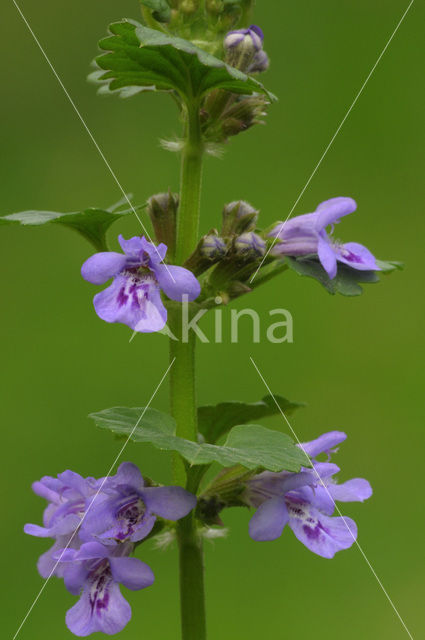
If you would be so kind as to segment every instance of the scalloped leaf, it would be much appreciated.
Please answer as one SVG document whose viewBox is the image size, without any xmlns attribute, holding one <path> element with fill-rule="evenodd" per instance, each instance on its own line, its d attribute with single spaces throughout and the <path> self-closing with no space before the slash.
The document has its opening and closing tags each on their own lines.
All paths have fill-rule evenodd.
<svg viewBox="0 0 425 640">
<path fill-rule="evenodd" d="M 285 261 L 288 266 L 297 273 L 302 276 L 307 276 L 316 279 L 329 293 L 334 294 L 339 293 L 345 296 L 357 296 L 363 294 L 363 289 L 359 283 L 374 283 L 379 282 L 379 277 L 378 272 L 372 271 L 362 271 L 353 269 L 342 263 L 338 263 L 338 272 L 334 279 L 330 279 L 326 272 L 319 261 L 316 257 L 308 257 L 296 258 L 286 257 Z"/>
<path fill-rule="evenodd" d="M 117 220 L 133 212 L 132 208 L 121 209 L 128 199 L 123 199 L 106 209 L 89 208 L 79 212 L 63 213 L 48 211 L 31 210 L 10 214 L 0 218 L 0 224 L 19 224 L 25 226 L 38 226 L 50 223 L 61 224 L 78 232 L 82 235 L 99 251 L 103 251 L 107 250 L 106 233 L 110 226 Z M 135 210 L 139 210 L 146 205 L 135 207 Z M 130 200 L 131 194 L 128 197 Z"/>
<path fill-rule="evenodd" d="M 279 395 L 274 396 L 280 408 L 278 408 L 272 396 L 266 395 L 261 401 L 253 403 L 235 402 L 225 402 L 214 405 L 203 406 L 198 408 L 198 418 L 199 430 L 205 438 L 208 443 L 215 443 L 223 435 L 229 431 L 233 426 L 245 424 L 252 421 L 260 420 L 265 417 L 272 416 L 278 414 L 282 411 L 287 415 L 290 415 L 297 409 L 306 405 L 302 403 L 294 403 Z"/>
<path fill-rule="evenodd" d="M 128 96 L 129 87 L 140 87 L 145 90 L 176 91 L 185 102 L 201 97 L 214 89 L 222 89 L 241 94 L 264 93 L 272 100 L 276 99 L 257 80 L 230 66 L 186 40 L 146 27 L 133 20 L 127 20 L 111 24 L 109 28 L 112 35 L 100 41 L 99 47 L 107 52 L 96 58 L 95 64 L 105 71 L 101 74 L 94 72 L 89 78 L 103 85 L 102 92 L 124 90 Z M 137 93 L 134 89 L 130 93 Z"/>
<path fill-rule="evenodd" d="M 98 427 L 109 430 L 116 434 L 130 436 L 132 441 L 149 443 L 161 450 L 176 451 L 191 465 L 206 465 L 215 462 L 225 467 L 240 465 L 250 470 L 263 469 L 277 472 L 285 470 L 296 472 L 303 466 L 310 466 L 304 454 L 288 435 L 257 425 L 237 425 L 231 430 L 223 446 L 193 442 L 176 436 L 174 419 L 170 416 L 153 409 L 115 407 L 89 415 Z"/>
</svg>

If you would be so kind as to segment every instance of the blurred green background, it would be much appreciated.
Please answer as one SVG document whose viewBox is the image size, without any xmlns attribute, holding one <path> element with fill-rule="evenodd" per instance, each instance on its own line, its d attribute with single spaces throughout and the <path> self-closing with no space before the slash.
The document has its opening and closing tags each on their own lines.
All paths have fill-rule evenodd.
<svg viewBox="0 0 425 640">
<path fill-rule="evenodd" d="M 330 296 L 315 282 L 290 273 L 237 304 L 258 307 L 266 324 L 270 307 L 286 307 L 294 316 L 294 344 L 252 343 L 247 319 L 238 344 L 231 344 L 225 319 L 225 344 L 199 345 L 198 398 L 202 404 L 234 399 L 254 401 L 266 392 L 248 357 L 252 355 L 274 391 L 309 404 L 291 420 L 300 440 L 308 440 L 329 429 L 342 429 L 350 435 L 337 457 L 342 479 L 361 475 L 372 481 L 374 497 L 363 505 L 347 505 L 343 512 L 357 520 L 361 546 L 415 638 L 423 637 L 423 445 L 423 342 L 424 140 L 423 27 L 425 7 L 416 1 L 295 212 L 312 211 L 318 202 L 337 195 L 354 196 L 360 208 L 337 229 L 344 239 L 363 242 L 381 258 L 405 260 L 407 267 L 354 299 Z M 103 475 L 117 454 L 118 442 L 96 429 L 86 417 L 89 412 L 116 405 L 145 405 L 166 368 L 167 342 L 164 336 L 138 336 L 130 345 L 128 328 L 100 322 L 91 307 L 94 288 L 79 277 L 80 264 L 92 253 L 88 243 L 67 230 L 56 226 L 36 229 L 1 228 L 2 310 L 1 314 L 3 471 L 3 638 L 11 638 L 42 584 L 35 567 L 36 557 L 48 547 L 45 541 L 24 536 L 24 522 L 40 522 L 43 501 L 31 493 L 31 481 L 70 468 L 86 475 Z M 243 197 L 261 209 L 264 227 L 286 216 L 408 4 L 407 0 L 277 2 L 260 0 L 255 19 L 264 29 L 272 66 L 264 81 L 281 99 L 271 109 L 266 125 L 234 139 L 222 160 L 207 159 L 203 194 L 202 231 L 216 225 L 224 202 Z M 249 512 L 233 510 L 225 514 L 229 537 L 206 546 L 209 635 L 212 640 L 278 638 L 404 639 L 406 633 L 356 546 L 330 561 L 314 556 L 287 530 L 281 540 L 266 544 L 252 543 L 247 534 Z M 120 198 L 120 193 L 10 0 L 2 4 L 1 215 L 27 209 L 73 211 L 89 206 L 107 206 Z M 98 41 L 112 20 L 139 16 L 136 0 L 86 0 L 34 2 L 22 0 L 22 9 L 124 187 L 140 203 L 153 193 L 178 186 L 178 158 L 159 149 L 158 138 L 180 134 L 173 101 L 162 95 L 143 95 L 127 101 L 98 97 L 85 78 Z M 121 638 L 179 639 L 176 549 L 158 552 L 148 543 L 141 556 L 156 572 L 156 586 L 142 593 L 126 593 L 135 613 Z M 64 624 L 64 613 L 75 600 L 52 578 L 19 635 L 22 640 L 71 638 Z M 169 458 L 146 446 L 130 444 L 123 458 L 138 463 L 145 473 L 169 482 Z M 115 232 L 139 233 L 138 223 L 129 217 Z M 164 384 L 153 404 L 166 411 L 169 392 Z M 278 417 L 267 425 L 285 429 Z"/>
</svg>

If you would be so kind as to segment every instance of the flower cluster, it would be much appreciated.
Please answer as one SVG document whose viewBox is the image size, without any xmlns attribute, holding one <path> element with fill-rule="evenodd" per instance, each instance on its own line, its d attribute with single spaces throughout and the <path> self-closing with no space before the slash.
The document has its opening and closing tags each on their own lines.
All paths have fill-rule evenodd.
<svg viewBox="0 0 425 640">
<path fill-rule="evenodd" d="M 167 265 L 163 263 L 168 247 L 162 243 L 156 246 L 145 238 L 136 236 L 126 241 L 120 234 L 119 243 L 124 253 L 110 252 L 101 252 L 90 257 L 83 265 L 81 271 L 82 277 L 89 282 L 98 285 L 104 284 L 113 277 L 113 282 L 109 287 L 94 297 L 95 311 L 100 318 L 111 323 L 124 323 L 135 331 L 147 333 L 159 331 L 165 326 L 167 319 L 167 312 L 160 295 L 161 290 L 171 299 L 180 302 L 184 300 L 191 301 L 197 298 L 200 292 L 199 282 L 189 270 L 179 266 Z"/>
<path fill-rule="evenodd" d="M 299 473 L 284 472 L 280 473 L 263 472 L 249 481 L 247 492 L 249 504 L 257 508 L 256 512 L 250 521 L 249 530 L 250 536 L 256 541 L 267 541 L 276 539 L 282 534 L 284 527 L 288 524 L 296 536 L 308 549 L 325 558 L 332 558 L 336 552 L 350 547 L 357 539 L 357 527 L 352 519 L 340 516 L 332 517 L 336 507 L 335 501 L 345 502 L 364 501 L 372 495 L 372 490 L 368 481 L 360 478 L 352 479 L 344 483 L 336 484 L 334 477 L 340 470 L 338 466 L 330 462 L 330 455 L 340 443 L 346 439 L 346 434 L 338 431 L 334 431 L 324 434 L 315 440 L 301 445 L 306 454 L 312 458 L 313 469 L 305 468 Z M 328 456 L 328 462 L 318 462 L 316 457 L 325 452 Z"/>
<path fill-rule="evenodd" d="M 315 212 L 302 215 L 277 224 L 268 235 L 280 241 L 274 245 L 272 253 L 277 256 L 285 255 L 290 256 L 302 256 L 317 254 L 322 265 L 329 277 L 333 279 L 337 273 L 337 261 L 343 263 L 356 270 L 380 270 L 375 258 L 367 248 L 360 244 L 352 242 L 343 244 L 336 241 L 329 237 L 326 231 L 326 227 L 335 225 L 339 222 L 340 218 L 355 211 L 358 205 L 352 198 L 344 197 L 336 197 L 320 203 Z"/>
<path fill-rule="evenodd" d="M 99 630 L 110 635 L 119 632 L 130 620 L 131 608 L 120 592 L 119 584 L 133 590 L 140 590 L 153 584 L 154 576 L 150 567 L 137 558 L 131 557 L 135 544 L 148 536 L 158 517 L 170 520 L 177 520 L 188 514 L 196 506 L 196 497 L 180 487 L 158 487 L 146 486 L 138 468 L 133 463 L 122 463 L 115 476 L 101 479 L 85 478 L 71 471 L 65 471 L 56 478 L 47 476 L 32 485 L 34 492 L 48 501 L 43 517 L 43 526 L 27 524 L 24 529 L 26 533 L 39 537 L 49 537 L 55 540 L 53 547 L 39 558 L 38 571 L 44 579 L 54 575 L 64 579 L 65 586 L 74 595 L 81 595 L 79 601 L 67 612 L 66 621 L 68 627 L 76 636 L 86 636 Z"/>
<path fill-rule="evenodd" d="M 161 291 L 172 300 L 180 302 L 196 300 L 201 292 L 201 286 L 196 276 L 210 270 L 208 277 L 204 279 L 202 300 L 219 295 L 224 299 L 231 299 L 250 291 L 251 275 L 256 273 L 263 257 L 276 260 L 285 256 L 294 257 L 317 256 L 330 279 L 337 275 L 338 263 L 342 263 L 355 270 L 364 271 L 380 271 L 380 266 L 373 254 L 364 246 L 355 242 L 341 243 L 332 237 L 335 225 L 345 216 L 357 210 L 356 202 L 350 197 L 337 197 L 322 202 L 315 211 L 276 224 L 268 231 L 260 231 L 257 227 L 259 212 L 245 201 L 234 201 L 224 206 L 221 232 L 214 229 L 201 239 L 192 255 L 186 261 L 184 267 L 164 264 L 167 247 L 163 242 L 155 245 L 143 237 L 136 236 L 126 241 L 120 234 L 119 240 L 123 253 L 103 252 L 93 255 L 83 264 L 81 272 L 84 279 L 94 284 L 103 284 L 112 278 L 112 285 L 94 296 L 95 311 L 101 319 L 113 323 L 124 323 L 135 331 L 145 333 L 161 331 L 167 322 L 167 310 L 161 297 Z M 150 210 L 159 238 L 173 237 L 178 198 L 169 194 L 157 194 L 150 202 Z M 326 231 L 330 227 L 331 235 Z"/>
</svg>

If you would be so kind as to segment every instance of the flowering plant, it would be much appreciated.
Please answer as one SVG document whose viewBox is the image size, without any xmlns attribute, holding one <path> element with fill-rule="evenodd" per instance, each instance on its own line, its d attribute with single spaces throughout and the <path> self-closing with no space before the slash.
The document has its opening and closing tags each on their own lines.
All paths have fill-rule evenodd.
<svg viewBox="0 0 425 640">
<path fill-rule="evenodd" d="M 281 536 L 287 524 L 309 550 L 326 559 L 352 546 L 358 536 L 356 522 L 342 515 L 336 502 L 365 501 L 373 493 L 368 481 L 359 477 L 339 484 L 335 477 L 340 469 L 329 459 L 346 435 L 340 431 L 327 432 L 308 444 L 257 423 L 267 416 L 281 413 L 285 418 L 299 406 L 272 393 L 259 402 L 229 402 L 198 408 L 195 395 L 196 334 L 188 329 L 196 314 L 223 306 L 290 270 L 316 279 L 330 292 L 353 296 L 363 292 L 359 283 L 374 282 L 400 265 L 378 260 L 368 248 L 356 242 L 341 243 L 333 238 L 334 226 L 358 207 L 351 197 L 334 197 L 319 204 L 315 211 L 261 229 L 258 210 L 243 200 L 225 204 L 220 224 L 199 238 L 199 225 L 203 160 L 206 154 L 216 155 L 231 139 L 263 121 L 275 98 L 258 79 L 270 65 L 261 28 L 250 24 L 253 0 L 141 0 L 142 23 L 129 19 L 110 25 L 91 77 L 102 93 L 130 97 L 148 90 L 171 94 L 184 125 L 181 139 L 164 142 L 163 147 L 181 155 L 180 194 L 165 192 L 151 196 L 143 207 L 135 207 L 128 198 L 105 210 L 96 208 L 73 213 L 21 212 L 2 217 L 2 224 L 42 225 L 56 223 L 76 230 L 91 243 L 95 251 L 80 268 L 83 279 L 98 287 L 113 282 L 93 296 L 94 311 L 104 322 L 125 324 L 137 333 L 167 332 L 170 336 L 170 380 L 171 414 L 146 407 L 115 407 L 91 414 L 96 425 L 126 438 L 122 454 L 129 439 L 173 452 L 173 486 L 161 486 L 153 479 L 145 478 L 133 462 L 121 462 L 115 474 L 96 479 L 68 470 L 33 483 L 34 492 L 47 501 L 42 525 L 25 524 L 26 534 L 53 539 L 53 545 L 38 560 L 38 570 L 43 579 L 62 578 L 67 590 L 79 599 L 66 614 L 66 625 L 78 637 L 99 631 L 114 635 L 129 623 L 132 612 L 118 585 L 139 591 L 154 584 L 154 571 L 140 559 L 147 540 L 177 540 L 180 562 L 182 640 L 206 639 L 203 540 L 223 530 L 222 513 L 231 506 L 247 507 L 253 510 L 248 533 L 254 541 L 271 541 Z M 143 230 L 132 238 L 118 237 L 121 252 L 109 250 L 107 229 L 124 216 L 136 214 Z M 137 212 L 146 209 L 153 229 L 151 238 Z"/>
</svg>

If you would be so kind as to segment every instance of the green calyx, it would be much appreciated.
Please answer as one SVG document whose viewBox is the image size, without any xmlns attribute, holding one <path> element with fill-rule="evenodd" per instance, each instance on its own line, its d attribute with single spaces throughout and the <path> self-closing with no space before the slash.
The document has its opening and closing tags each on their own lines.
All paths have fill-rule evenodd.
<svg viewBox="0 0 425 640">
<path fill-rule="evenodd" d="M 206 525 L 216 525 L 223 526 L 223 522 L 221 521 L 220 514 L 225 508 L 236 507 L 244 507 L 248 508 L 250 506 L 247 494 L 247 485 L 250 479 L 262 471 L 261 469 L 252 471 L 248 471 L 240 465 L 236 465 L 232 467 L 224 469 L 212 480 L 199 497 L 196 512 L 197 518 Z"/>
</svg>

